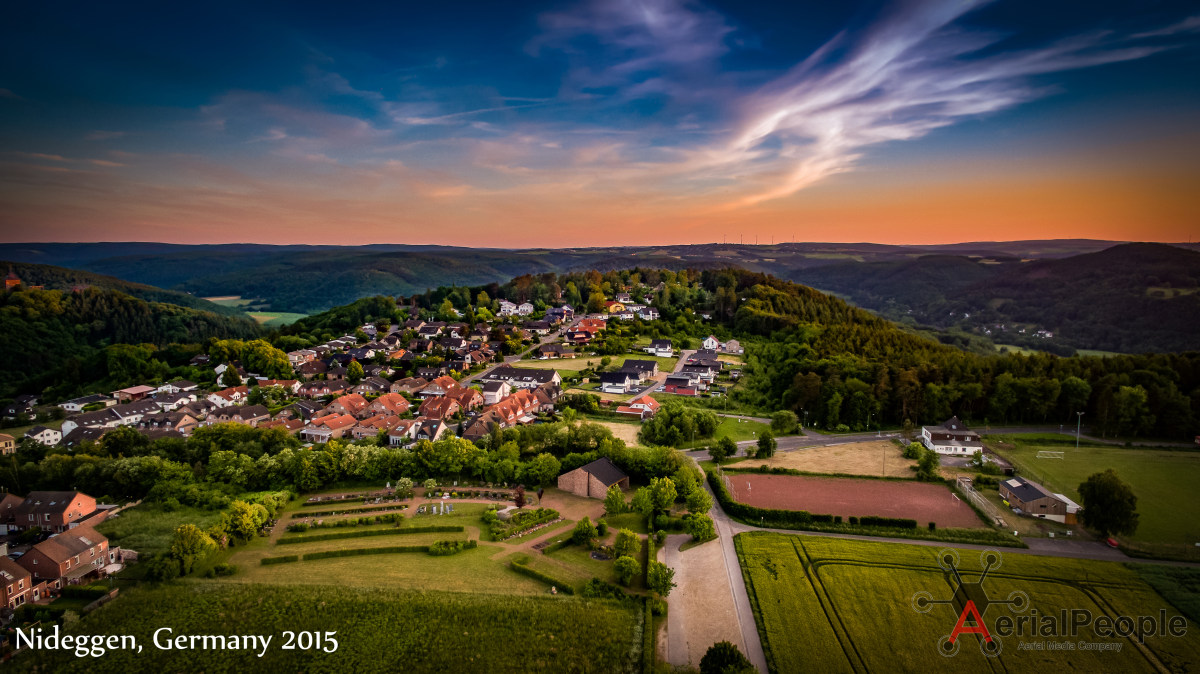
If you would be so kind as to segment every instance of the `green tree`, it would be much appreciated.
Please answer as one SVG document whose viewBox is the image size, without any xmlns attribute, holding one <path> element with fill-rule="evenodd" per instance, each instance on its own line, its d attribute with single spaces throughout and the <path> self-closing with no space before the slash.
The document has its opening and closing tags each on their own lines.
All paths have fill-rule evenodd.
<svg viewBox="0 0 1200 674">
<path fill-rule="evenodd" d="M 586 545 L 592 540 L 598 537 L 598 531 L 595 525 L 591 522 L 590 518 L 586 516 L 578 522 L 575 527 L 572 534 L 572 542 L 579 545 Z"/>
<path fill-rule="evenodd" d="M 793 412 L 789 410 L 781 410 L 774 413 L 771 418 L 771 430 L 777 435 L 785 435 L 795 433 L 799 425 L 799 420 L 797 415 Z"/>
<path fill-rule="evenodd" d="M 722 641 L 714 644 L 708 649 L 702 658 L 699 665 L 700 674 L 746 674 L 754 671 L 754 667 L 745 655 L 741 653 L 737 646 L 727 641 Z"/>
<path fill-rule="evenodd" d="M 674 481 L 670 478 L 653 478 L 649 486 L 652 496 L 652 501 L 655 511 L 668 511 L 674 503 L 678 496 Z"/>
<path fill-rule="evenodd" d="M 352 360 L 347 368 L 346 379 L 351 385 L 356 385 L 361 382 L 365 375 L 365 372 L 361 364 L 356 360 Z"/>
<path fill-rule="evenodd" d="M 627 587 L 630 586 L 634 578 L 640 570 L 641 566 L 635 558 L 630 556 L 619 556 L 614 563 L 614 569 L 618 577 L 620 584 Z"/>
<path fill-rule="evenodd" d="M 760 435 L 757 441 L 757 450 L 755 454 L 755 458 L 760 459 L 766 459 L 773 456 L 777 448 L 777 442 L 770 431 L 764 430 Z"/>
<path fill-rule="evenodd" d="M 714 461 L 719 464 L 725 459 L 737 455 L 737 443 L 728 436 L 723 436 L 716 445 L 709 448 L 709 454 Z"/>
<path fill-rule="evenodd" d="M 616 556 L 620 557 L 625 556 L 635 557 L 641 552 L 642 544 L 640 537 L 633 531 L 622 527 L 618 532 L 613 546 Z"/>
<path fill-rule="evenodd" d="M 217 545 L 210 536 L 198 527 L 192 524 L 185 524 L 178 527 L 175 531 L 169 549 L 171 557 L 178 561 L 182 575 L 186 575 L 192 572 L 196 563 L 204 559 L 217 549 Z"/>
<path fill-rule="evenodd" d="M 613 483 L 606 492 L 605 501 L 605 513 L 608 515 L 616 515 L 625 512 L 627 508 L 625 500 L 625 494 L 619 485 Z"/>
<path fill-rule="evenodd" d="M 536 485 L 552 484 L 559 473 L 561 468 L 561 463 L 554 455 L 547 453 L 540 453 L 525 465 L 525 477 L 527 482 Z"/>
<path fill-rule="evenodd" d="M 250 540 L 266 520 L 265 509 L 240 500 L 236 500 L 231 503 L 228 511 L 225 529 L 231 538 L 244 542 Z M 264 510 L 260 515 L 259 510 Z"/>
<path fill-rule="evenodd" d="M 691 535 L 695 541 L 706 541 L 716 538 L 716 534 L 714 522 L 709 515 L 702 513 L 692 513 L 684 517 L 684 521 L 685 531 Z"/>
<path fill-rule="evenodd" d="M 222 374 L 221 384 L 227 388 L 236 387 L 242 385 L 242 380 L 236 368 L 230 361 Z"/>
<path fill-rule="evenodd" d="M 647 517 L 652 515 L 655 508 L 653 494 L 651 490 L 646 487 L 637 489 L 632 500 L 632 506 L 633 510 Z"/>
<path fill-rule="evenodd" d="M 712 507 L 713 503 L 711 495 L 704 488 L 698 488 L 688 495 L 686 502 L 688 511 L 692 513 L 707 513 Z"/>
<path fill-rule="evenodd" d="M 1083 508 L 1081 516 L 1084 524 L 1106 537 L 1112 534 L 1121 534 L 1132 535 L 1138 527 L 1137 497 L 1129 486 L 1121 480 L 1112 468 L 1089 476 L 1078 488 Z"/>
<path fill-rule="evenodd" d="M 661 562 L 651 561 L 647 565 L 647 587 L 654 592 L 663 597 L 668 596 L 673 588 L 677 586 L 674 581 L 674 570 Z"/>
</svg>

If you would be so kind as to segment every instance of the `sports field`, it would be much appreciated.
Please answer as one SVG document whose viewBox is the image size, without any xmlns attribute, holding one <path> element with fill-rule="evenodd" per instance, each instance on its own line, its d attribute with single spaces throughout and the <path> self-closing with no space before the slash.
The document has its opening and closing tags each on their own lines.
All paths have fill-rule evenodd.
<svg viewBox="0 0 1200 674">
<path fill-rule="evenodd" d="M 925 613 L 914 608 L 916 593 L 937 601 L 952 599 L 957 585 L 953 575 L 939 566 L 940 548 L 935 547 L 754 532 L 737 535 L 735 542 L 771 672 L 951 671 L 982 672 L 1050 671 L 1115 672 L 1194 671 L 1200 666 L 1200 636 L 1190 629 L 1185 637 L 1147 636 L 1143 646 L 1128 638 L 1103 638 L 1086 625 L 1073 636 L 997 634 L 997 619 L 1004 616 L 1058 615 L 1061 610 L 1083 609 L 1097 616 L 1179 616 L 1179 612 L 1160 597 L 1135 573 L 1121 564 L 958 549 L 951 554 L 965 583 L 979 582 L 984 554 L 999 555 L 1000 566 L 991 570 L 982 584 L 982 595 L 994 602 L 1023 592 L 1029 603 L 1023 611 L 995 603 L 983 608 L 983 621 L 1001 645 L 995 659 L 983 656 L 980 635 L 963 634 L 953 657 L 939 654 L 939 641 L 952 632 L 963 604 L 924 604 Z M 1027 650 L 1049 642 L 1070 646 L 1072 650 Z M 1081 644 L 1108 644 L 1121 650 L 1085 650 Z"/>
<path fill-rule="evenodd" d="M 769 475 L 750 473 L 729 473 L 726 478 L 736 501 L 757 507 L 804 511 L 848 517 L 879 516 L 915 520 L 922 526 L 931 521 L 941 528 L 976 528 L 985 526 L 973 509 L 942 484 L 895 480 L 879 480 L 788 475 Z"/>
<path fill-rule="evenodd" d="M 748 459 L 740 465 L 747 467 L 765 465 L 771 468 L 785 468 L 814 473 L 859 475 L 877 477 L 913 477 L 916 461 L 904 458 L 902 451 L 894 442 L 881 440 L 807 448 L 794 451 L 779 452 L 769 459 Z"/>
<path fill-rule="evenodd" d="M 1100 446 L 1082 447 L 1077 451 L 1073 445 L 1026 443 L 1015 437 L 989 438 L 988 444 L 1015 465 L 1023 476 L 1041 483 L 1078 501 L 1078 487 L 1089 475 L 1111 468 L 1131 487 L 1138 498 L 1139 528 L 1130 539 L 1144 543 L 1155 543 L 1194 548 L 1194 544 L 1200 541 L 1200 499 L 1195 496 L 1195 485 L 1200 482 L 1200 452 Z M 1038 458 L 1038 451 L 1062 452 L 1062 458 Z"/>
</svg>

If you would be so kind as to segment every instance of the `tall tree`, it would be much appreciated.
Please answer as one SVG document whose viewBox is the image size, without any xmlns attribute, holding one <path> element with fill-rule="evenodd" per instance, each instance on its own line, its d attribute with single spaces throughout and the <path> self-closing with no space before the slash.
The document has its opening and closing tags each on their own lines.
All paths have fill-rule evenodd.
<svg viewBox="0 0 1200 674">
<path fill-rule="evenodd" d="M 1089 476 L 1078 488 L 1083 508 L 1081 516 L 1084 524 L 1106 537 L 1112 534 L 1122 534 L 1131 535 L 1136 531 L 1139 521 L 1137 510 L 1137 498 L 1130 487 L 1120 479 L 1112 468 Z"/>
</svg>

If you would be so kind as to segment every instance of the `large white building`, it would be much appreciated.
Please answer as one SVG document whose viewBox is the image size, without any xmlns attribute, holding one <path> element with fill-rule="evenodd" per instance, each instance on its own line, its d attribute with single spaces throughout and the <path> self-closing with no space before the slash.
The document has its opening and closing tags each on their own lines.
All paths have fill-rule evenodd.
<svg viewBox="0 0 1200 674">
<path fill-rule="evenodd" d="M 950 455 L 969 456 L 984 449 L 983 445 L 978 434 L 968 428 L 955 416 L 946 421 L 941 426 L 928 426 L 922 427 L 922 442 L 928 448 L 940 454 Z"/>
</svg>

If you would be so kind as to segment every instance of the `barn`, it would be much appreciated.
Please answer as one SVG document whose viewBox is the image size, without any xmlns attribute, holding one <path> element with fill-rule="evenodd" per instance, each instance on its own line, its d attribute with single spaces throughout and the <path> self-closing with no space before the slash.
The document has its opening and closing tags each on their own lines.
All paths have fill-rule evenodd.
<svg viewBox="0 0 1200 674">
<path fill-rule="evenodd" d="M 629 489 L 629 477 L 608 458 L 604 457 L 559 476 L 558 481 L 558 487 L 563 490 L 584 497 L 603 499 L 611 486 L 617 484 L 623 490 Z"/>
<path fill-rule="evenodd" d="M 1012 508 L 1030 516 L 1071 524 L 1076 523 L 1080 506 L 1064 495 L 1052 493 L 1037 483 L 1018 477 L 1014 477 L 999 483 L 999 494 Z"/>
</svg>

